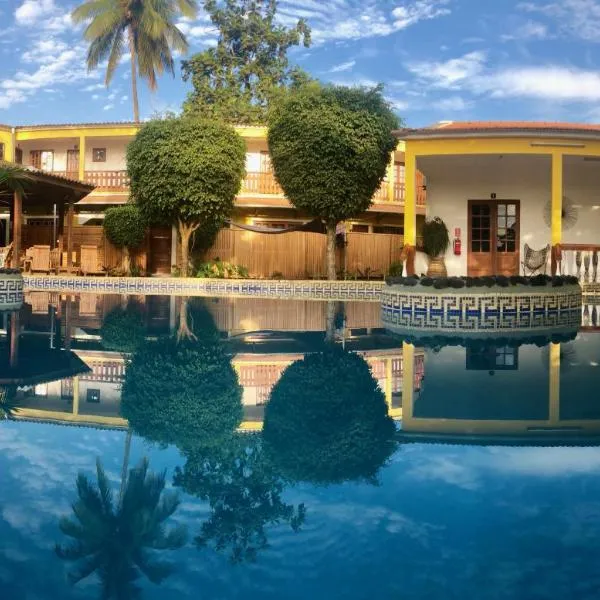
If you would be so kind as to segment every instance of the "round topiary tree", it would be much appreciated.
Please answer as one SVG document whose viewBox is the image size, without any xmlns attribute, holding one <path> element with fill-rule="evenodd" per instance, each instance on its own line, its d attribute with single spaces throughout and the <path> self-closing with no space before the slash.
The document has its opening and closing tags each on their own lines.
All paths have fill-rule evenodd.
<svg viewBox="0 0 600 600">
<path fill-rule="evenodd" d="M 369 208 L 374 194 L 381 184 L 397 141 L 391 131 L 399 126 L 399 122 L 382 95 L 380 86 L 372 89 L 324 86 L 314 83 L 287 94 L 270 112 L 268 142 L 275 176 L 291 203 L 297 208 L 325 222 L 327 233 L 327 273 L 329 279 L 336 279 L 335 256 L 336 226 L 340 221 L 357 216 Z"/>
<path fill-rule="evenodd" d="M 139 306 L 132 303 L 125 308 L 117 307 L 111 311 L 104 317 L 100 332 L 103 347 L 108 350 L 126 353 L 131 353 L 144 343 L 146 331 L 143 314 Z"/>
<path fill-rule="evenodd" d="M 221 344 L 214 340 L 184 341 L 180 343 L 173 339 L 146 342 L 134 353 L 126 371 L 122 392 L 122 414 L 127 419 L 133 431 L 152 441 L 164 444 L 176 444 L 181 450 L 199 445 L 210 446 L 230 434 L 242 420 L 242 390 L 229 356 L 225 352 Z"/>
<path fill-rule="evenodd" d="M 104 224 L 104 231 L 107 238 L 115 247 L 122 249 L 123 253 L 122 269 L 126 273 L 130 273 L 130 251 L 140 247 L 144 241 L 146 233 L 146 223 L 141 214 L 138 206 L 131 204 L 121 206 L 108 208 L 105 213 Z"/>
<path fill-rule="evenodd" d="M 388 414 L 384 397 L 365 360 L 359 356 L 331 346 L 324 351 L 308 355 L 288 367 L 272 390 L 270 400 L 266 407 L 263 434 L 266 451 L 278 469 L 291 480 L 318 483 L 337 483 L 347 480 L 363 479 L 373 481 L 381 467 L 396 448 L 394 423 Z"/>
<path fill-rule="evenodd" d="M 181 274 L 185 276 L 189 274 L 189 261 L 190 241 L 192 234 L 201 227 L 211 228 L 222 225 L 223 220 L 230 215 L 245 171 L 245 144 L 234 128 L 221 122 L 187 117 L 151 121 L 143 126 L 127 148 L 127 167 L 131 182 L 131 195 L 146 220 L 153 224 L 172 224 L 177 226 L 182 246 Z"/>
</svg>

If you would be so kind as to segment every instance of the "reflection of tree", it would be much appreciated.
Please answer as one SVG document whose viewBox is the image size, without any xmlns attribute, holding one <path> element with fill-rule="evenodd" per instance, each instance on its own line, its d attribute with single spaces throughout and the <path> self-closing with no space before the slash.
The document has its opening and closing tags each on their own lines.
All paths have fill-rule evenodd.
<svg viewBox="0 0 600 600">
<path fill-rule="evenodd" d="M 182 296 L 179 314 L 179 322 L 177 336 L 177 340 L 218 339 L 218 331 L 212 315 L 207 308 L 202 299 L 196 298 L 190 299 Z"/>
<path fill-rule="evenodd" d="M 81 472 L 77 479 L 77 499 L 73 505 L 74 517 L 60 519 L 60 530 L 73 541 L 63 545 L 56 544 L 56 553 L 61 559 L 75 563 L 74 569 L 68 575 L 73 585 L 96 572 L 102 584 L 101 597 L 105 599 L 127 599 L 140 597 L 140 589 L 135 583 L 142 575 L 157 585 L 173 572 L 172 564 L 158 558 L 157 551 L 181 548 L 186 540 L 186 530 L 180 526 L 165 528 L 165 523 L 175 512 L 179 504 L 178 495 L 164 491 L 165 473 L 157 475 L 148 470 L 148 459 L 143 459 L 139 465 L 130 471 L 119 502 L 115 505 L 108 479 L 99 460 L 97 462 L 97 482 L 92 482 Z"/>
<path fill-rule="evenodd" d="M 197 448 L 187 453 L 187 462 L 183 469 L 176 469 L 174 484 L 187 492 L 209 502 L 211 510 L 210 518 L 202 524 L 200 534 L 194 539 L 199 547 L 210 546 L 219 552 L 228 553 L 232 562 L 254 561 L 259 551 L 268 547 L 266 528 L 287 522 L 294 531 L 298 531 L 305 520 L 305 511 L 303 503 L 296 507 L 285 503 L 282 499 L 285 484 L 265 459 L 259 435 L 234 434 L 228 442 L 210 450 Z"/>
<path fill-rule="evenodd" d="M 266 410 L 263 434 L 266 452 L 282 473 L 293 480 L 320 483 L 333 483 L 353 479 L 375 480 L 378 471 L 395 449 L 393 420 L 388 416 L 384 397 L 366 362 L 362 357 L 331 346 L 322 352 L 311 354 L 289 366 L 273 389 Z"/>
<path fill-rule="evenodd" d="M 147 439 L 161 443 L 176 443 L 182 448 L 211 444 L 226 436 L 238 426 L 242 419 L 241 388 L 229 357 L 216 339 L 183 340 L 179 343 L 174 339 L 147 342 L 134 353 L 127 369 L 122 391 L 122 412 L 134 431 Z"/>
<path fill-rule="evenodd" d="M 144 342 L 146 331 L 143 314 L 139 306 L 135 303 L 131 301 L 126 308 L 117 307 L 108 313 L 104 318 L 100 332 L 102 340 L 102 345 L 108 350 L 127 353 L 133 352 Z"/>
</svg>

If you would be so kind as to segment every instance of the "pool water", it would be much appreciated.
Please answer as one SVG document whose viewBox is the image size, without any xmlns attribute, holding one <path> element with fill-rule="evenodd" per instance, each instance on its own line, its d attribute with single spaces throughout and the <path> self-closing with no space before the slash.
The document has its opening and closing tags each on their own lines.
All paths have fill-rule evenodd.
<svg viewBox="0 0 600 600">
<path fill-rule="evenodd" d="M 452 598 L 597 599 L 600 580 L 596 567 L 600 560 L 600 345 L 596 305 L 585 306 L 580 329 L 547 337 L 462 340 L 429 337 L 401 339 L 382 328 L 378 304 L 231 298 L 179 298 L 31 292 L 20 312 L 0 316 L 0 374 L 4 420 L 0 420 L 0 597 L 12 600 L 85 598 L 210 599 Z"/>
</svg>

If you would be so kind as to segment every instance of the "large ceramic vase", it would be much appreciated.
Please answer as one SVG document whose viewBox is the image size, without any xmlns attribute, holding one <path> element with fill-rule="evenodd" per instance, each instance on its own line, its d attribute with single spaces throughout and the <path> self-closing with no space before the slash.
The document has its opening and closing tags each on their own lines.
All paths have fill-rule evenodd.
<svg viewBox="0 0 600 600">
<path fill-rule="evenodd" d="M 434 278 L 447 277 L 447 271 L 445 263 L 444 257 L 445 256 L 441 255 L 436 257 L 429 257 L 429 261 L 428 265 L 427 276 Z"/>
</svg>

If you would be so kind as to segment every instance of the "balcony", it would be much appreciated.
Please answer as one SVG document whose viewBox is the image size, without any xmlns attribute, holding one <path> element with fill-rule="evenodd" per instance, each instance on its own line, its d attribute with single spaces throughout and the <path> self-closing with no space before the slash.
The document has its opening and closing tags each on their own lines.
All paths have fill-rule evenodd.
<svg viewBox="0 0 600 600">
<path fill-rule="evenodd" d="M 96 186 L 97 189 L 103 191 L 121 191 L 129 189 L 129 178 L 125 170 L 116 170 L 114 171 L 85 171 L 84 177 L 86 182 Z"/>
<path fill-rule="evenodd" d="M 253 194 L 278 195 L 283 196 L 283 191 L 277 182 L 272 172 L 265 171 L 267 172 L 247 172 L 242 184 L 241 194 Z"/>
</svg>

